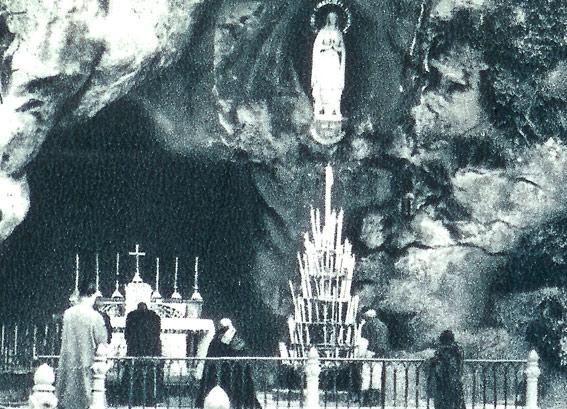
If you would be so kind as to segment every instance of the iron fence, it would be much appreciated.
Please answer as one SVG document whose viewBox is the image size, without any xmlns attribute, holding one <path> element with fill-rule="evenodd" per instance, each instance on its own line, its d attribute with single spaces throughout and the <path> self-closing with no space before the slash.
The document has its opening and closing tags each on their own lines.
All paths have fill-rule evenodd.
<svg viewBox="0 0 567 409">
<path fill-rule="evenodd" d="M 409 408 L 433 408 L 432 372 L 428 360 L 418 359 L 328 359 L 322 358 L 321 363 L 322 368 L 328 368 L 321 373 L 320 379 L 323 407 L 333 406 L 339 403 L 344 407 Z M 472 408 L 516 408 L 523 407 L 525 402 L 525 391 L 524 370 L 526 366 L 526 360 L 465 360 L 463 378 L 462 377 L 466 406 Z"/>
<path fill-rule="evenodd" d="M 60 349 L 61 331 L 61 326 L 59 322 L 52 322 L 45 324 L 40 324 L 16 322 L 12 323 L 5 323 L 0 326 L 0 374 L 23 374 L 31 372 L 33 368 L 34 358 L 39 355 L 53 355 L 58 353 Z"/>
<path fill-rule="evenodd" d="M 174 359 L 150 357 L 126 357 L 122 358 L 109 358 L 110 368 L 106 376 L 106 395 L 109 408 L 138 407 L 195 408 L 202 407 L 202 399 L 214 384 L 219 384 L 227 393 L 232 401 L 237 400 L 235 407 L 250 408 L 300 408 L 307 407 L 308 358 L 251 357 L 237 358 L 184 358 Z M 431 374 L 427 360 L 418 359 L 362 359 L 322 358 L 316 363 L 321 370 L 317 380 L 320 408 L 434 408 L 430 387 Z M 525 389 L 524 372 L 527 360 L 466 360 L 463 379 L 467 408 L 523 408 L 525 403 Z M 39 356 L 37 363 L 46 362 L 56 369 L 58 356 Z"/>
</svg>

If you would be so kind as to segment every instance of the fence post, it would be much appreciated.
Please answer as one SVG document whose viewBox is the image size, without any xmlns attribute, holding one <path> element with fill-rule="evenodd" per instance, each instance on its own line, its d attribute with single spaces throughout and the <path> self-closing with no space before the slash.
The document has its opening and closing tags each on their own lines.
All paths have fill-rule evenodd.
<svg viewBox="0 0 567 409">
<path fill-rule="evenodd" d="M 535 350 L 531 350 L 528 356 L 527 364 L 525 372 L 526 378 L 526 409 L 538 409 L 538 379 L 541 372 L 538 364 L 539 356 Z"/>
<path fill-rule="evenodd" d="M 204 409 L 230 409 L 230 401 L 228 396 L 224 390 L 218 385 L 211 390 L 204 400 L 204 404 L 203 405 Z"/>
<path fill-rule="evenodd" d="M 57 407 L 58 401 L 55 394 L 55 386 L 54 388 L 55 377 L 54 370 L 47 364 L 45 363 L 39 366 L 34 375 L 34 385 L 29 400 L 29 409 L 53 409 Z"/>
<path fill-rule="evenodd" d="M 319 376 L 321 371 L 318 352 L 316 348 L 312 347 L 309 352 L 306 367 L 306 408 L 313 409 L 319 409 Z"/>
<path fill-rule="evenodd" d="M 105 399 L 105 382 L 106 374 L 109 369 L 109 366 L 107 362 L 107 349 L 102 343 L 97 348 L 93 364 L 91 367 L 93 377 L 92 382 L 92 392 L 90 409 L 105 409 L 106 404 Z"/>
</svg>

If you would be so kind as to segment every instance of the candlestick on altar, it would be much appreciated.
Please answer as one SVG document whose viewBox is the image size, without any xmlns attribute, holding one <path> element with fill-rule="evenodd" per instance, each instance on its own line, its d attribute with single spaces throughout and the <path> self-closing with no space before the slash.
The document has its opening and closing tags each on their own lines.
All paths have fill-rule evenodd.
<svg viewBox="0 0 567 409">
<path fill-rule="evenodd" d="M 80 255 L 76 254 L 76 260 L 75 279 L 75 291 L 78 295 L 79 277 L 79 256 Z"/>
<path fill-rule="evenodd" d="M 198 281 L 199 273 L 198 269 L 199 265 L 199 259 L 198 255 L 195 259 L 195 267 L 194 284 L 193 289 L 194 287 L 194 291 L 191 297 L 192 302 L 193 301 L 198 301 L 202 303 L 203 299 L 199 292 L 198 285 Z M 199 311 L 199 317 L 200 315 L 200 309 Z"/>
<path fill-rule="evenodd" d="M 116 272 L 115 289 L 112 295 L 112 298 L 123 298 L 123 296 L 120 292 L 119 287 L 119 253 L 117 253 L 116 256 Z"/>
<path fill-rule="evenodd" d="M 156 260 L 156 278 L 155 287 L 155 291 L 159 291 L 159 273 L 160 275 L 159 266 L 159 257 L 157 257 Z"/>
<path fill-rule="evenodd" d="M 174 282 L 174 291 L 172 295 L 171 296 L 172 299 L 181 299 L 182 297 L 180 293 L 179 294 L 177 285 L 178 279 L 178 257 L 176 257 L 175 260 Z"/>
<path fill-rule="evenodd" d="M 194 290 L 197 291 L 198 289 L 198 268 L 199 258 L 198 255 L 195 259 L 195 267 L 194 284 Z"/>
<path fill-rule="evenodd" d="M 152 299 L 161 299 L 162 297 L 159 291 L 159 280 L 160 276 L 159 263 L 159 257 L 157 257 L 156 260 L 156 271 L 155 284 L 155 288 L 152 294 Z"/>
<path fill-rule="evenodd" d="M 33 327 L 32 346 L 32 356 L 34 357 L 38 356 L 36 355 L 37 345 L 36 347 L 37 341 L 37 327 L 35 324 Z"/>
<path fill-rule="evenodd" d="M 79 298 L 79 288 L 78 290 L 79 284 L 79 256 L 80 255 L 76 254 L 75 265 L 75 285 L 74 290 L 70 296 L 69 299 L 70 304 L 73 305 L 77 303 Z"/>
</svg>

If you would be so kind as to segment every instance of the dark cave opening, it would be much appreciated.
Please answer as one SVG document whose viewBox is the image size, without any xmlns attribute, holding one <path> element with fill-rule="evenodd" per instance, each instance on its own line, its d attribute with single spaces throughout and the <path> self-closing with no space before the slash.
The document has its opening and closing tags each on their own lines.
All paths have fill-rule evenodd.
<svg viewBox="0 0 567 409">
<path fill-rule="evenodd" d="M 2 284 L 0 294 L 5 301 L 0 307 L 4 320 L 46 320 L 65 309 L 73 287 L 75 252 L 81 255 L 81 274 L 94 277 L 96 252 L 100 255 L 101 291 L 108 297 L 114 288 L 116 251 L 120 253 L 120 282 L 129 282 L 135 270 L 135 260 L 127 254 L 138 242 L 147 255 L 141 259 L 143 280 L 153 285 L 155 274 L 155 257 L 160 257 L 160 293 L 170 295 L 173 288 L 174 258 L 180 257 L 179 288 L 183 296 L 191 296 L 195 256 L 199 256 L 201 293 L 205 301 L 203 316 L 216 320 L 226 316 L 231 317 L 257 354 L 273 352 L 274 321 L 258 295 L 249 276 L 254 264 L 253 248 L 249 245 L 261 232 L 256 215 L 262 202 L 252 183 L 246 166 L 239 163 L 200 161 L 194 157 L 190 159 L 164 150 L 152 138 L 152 123 L 134 103 L 119 100 L 101 112 L 91 120 L 68 131 L 51 135 L 28 170 L 31 204 L 27 218 L 3 244 L 0 260 Z"/>
</svg>

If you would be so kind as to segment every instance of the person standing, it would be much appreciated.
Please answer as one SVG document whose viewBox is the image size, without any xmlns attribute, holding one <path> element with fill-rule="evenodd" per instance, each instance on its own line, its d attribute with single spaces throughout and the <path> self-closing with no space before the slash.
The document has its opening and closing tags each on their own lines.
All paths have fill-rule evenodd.
<svg viewBox="0 0 567 409">
<path fill-rule="evenodd" d="M 99 303 L 100 299 L 98 299 L 95 303 L 94 308 L 102 317 L 104 321 L 106 330 L 107 330 L 107 343 L 110 344 L 112 339 L 113 328 L 111 323 L 111 319 L 109 315 L 107 313 L 101 309 L 103 306 Z"/>
<path fill-rule="evenodd" d="M 125 332 L 124 334 L 127 346 L 127 356 L 161 356 L 161 320 L 157 313 L 149 309 L 146 303 L 140 302 L 135 310 L 127 314 L 126 321 Z"/>
<path fill-rule="evenodd" d="M 127 316 L 124 336 L 127 344 L 127 355 L 134 357 L 156 357 L 161 356 L 161 320 L 157 313 L 148 309 L 146 303 L 140 302 L 136 310 L 130 312 Z M 131 363 L 127 368 L 123 381 L 124 389 L 134 404 L 155 405 L 158 393 L 161 388 L 162 369 L 160 363 L 150 360 L 138 360 Z"/>
<path fill-rule="evenodd" d="M 204 408 L 204 402 L 208 395 L 217 385 L 221 387 L 229 398 L 231 409 L 261 409 L 261 405 L 257 399 L 250 365 L 239 361 L 210 361 L 205 363 L 203 374 L 195 406 L 199 408 Z M 247 347 L 243 339 L 239 337 L 230 319 L 224 318 L 219 322 L 219 328 L 208 348 L 207 357 L 244 357 L 249 355 Z"/>
<path fill-rule="evenodd" d="M 381 357 L 383 358 L 389 349 L 388 330 L 387 326 L 378 318 L 375 310 L 370 308 L 366 308 L 362 310 L 362 316 L 363 322 L 361 330 L 361 337 L 367 340 L 367 345 L 365 357 L 370 359 Z M 379 403 L 380 399 L 380 393 L 382 389 L 382 381 L 383 363 L 379 361 L 370 361 L 364 363 L 362 367 L 362 382 L 361 389 L 363 393 L 363 405 L 375 405 Z"/>
<path fill-rule="evenodd" d="M 97 297 L 95 283 L 82 283 L 79 287 L 79 298 L 77 304 L 67 309 L 63 316 L 63 323 L 60 356 L 56 389 L 60 407 L 66 409 L 88 409 L 91 402 L 92 387 L 91 368 L 97 348 L 101 345 L 106 345 L 107 333 L 103 319 L 99 313 L 94 310 L 94 304 Z"/>
<path fill-rule="evenodd" d="M 444 330 L 439 337 L 439 346 L 430 362 L 430 372 L 429 377 L 430 385 L 429 389 L 434 401 L 434 407 L 437 409 L 465 409 L 464 392 L 462 379 L 464 367 L 464 355 L 461 347 L 456 342 L 452 330 Z"/>
</svg>

